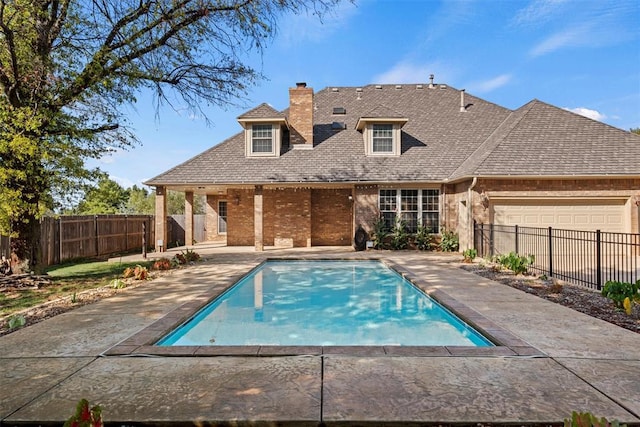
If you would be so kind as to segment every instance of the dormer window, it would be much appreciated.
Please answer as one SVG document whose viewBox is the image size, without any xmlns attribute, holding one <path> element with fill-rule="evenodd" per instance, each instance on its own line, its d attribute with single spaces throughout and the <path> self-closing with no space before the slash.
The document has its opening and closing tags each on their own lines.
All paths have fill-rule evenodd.
<svg viewBox="0 0 640 427">
<path fill-rule="evenodd" d="M 373 124 L 372 129 L 372 143 L 371 150 L 373 154 L 393 154 L 394 150 L 393 137 L 393 124 Z"/>
<path fill-rule="evenodd" d="M 253 123 L 247 124 L 245 132 L 246 150 L 247 157 L 276 157 L 280 155 L 281 145 L 281 127 L 279 123 Z"/>
<path fill-rule="evenodd" d="M 365 145 L 365 154 L 368 156 L 399 156 L 401 153 L 401 129 L 407 123 L 408 119 L 390 109 L 383 106 L 379 106 L 367 115 L 359 118 L 355 128 L 362 132 Z"/>
<path fill-rule="evenodd" d="M 251 132 L 251 153 L 254 154 L 264 153 L 273 154 L 274 150 L 273 131 L 272 125 L 268 124 L 253 124 Z"/>
<path fill-rule="evenodd" d="M 286 129 L 288 125 L 285 116 L 266 104 L 261 104 L 260 106 L 246 113 L 237 119 L 244 129 L 245 139 L 245 155 L 248 157 L 277 157 L 280 155 L 282 142 L 282 129 Z"/>
</svg>

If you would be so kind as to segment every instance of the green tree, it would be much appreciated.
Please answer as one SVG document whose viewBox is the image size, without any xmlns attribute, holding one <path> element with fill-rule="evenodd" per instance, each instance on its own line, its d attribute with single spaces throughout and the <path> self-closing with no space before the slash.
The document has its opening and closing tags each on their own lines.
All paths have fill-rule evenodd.
<svg viewBox="0 0 640 427">
<path fill-rule="evenodd" d="M 126 203 L 129 198 L 129 191 L 125 189 L 116 182 L 106 177 L 102 177 L 99 181 L 97 186 L 93 188 L 89 188 L 86 192 L 84 197 L 77 206 L 76 213 L 81 215 L 98 214 L 113 214 L 120 213 L 124 208 Z"/>
<path fill-rule="evenodd" d="M 169 190 L 167 197 L 167 215 L 183 215 L 185 212 L 185 193 L 173 191 Z M 204 197 L 200 195 L 194 195 L 193 208 L 194 214 L 202 214 L 206 213 Z"/>
<path fill-rule="evenodd" d="M 123 213 L 130 214 L 147 214 L 151 215 L 155 213 L 155 192 L 151 192 L 144 188 L 140 188 L 135 185 L 128 190 L 129 196 L 124 208 Z"/>
<path fill-rule="evenodd" d="M 275 32 L 277 19 L 284 13 L 312 12 L 320 16 L 341 0 L 0 0 L 0 232 L 12 235 L 12 254 L 15 260 L 37 261 L 35 252 L 39 218 L 47 209 L 51 209 L 56 198 L 70 194 L 83 183 L 96 178 L 96 171 L 86 171 L 83 161 L 132 144 L 135 140 L 120 106 L 134 103 L 140 89 L 152 89 L 156 95 L 156 107 L 164 103 L 186 106 L 194 112 L 204 114 L 200 105 L 228 105 L 246 94 L 247 88 L 263 76 L 242 62 L 242 57 L 251 49 L 262 51 Z"/>
<path fill-rule="evenodd" d="M 632 128 L 631 127 L 630 132 L 633 133 L 640 135 L 640 127 L 636 128 Z"/>
</svg>

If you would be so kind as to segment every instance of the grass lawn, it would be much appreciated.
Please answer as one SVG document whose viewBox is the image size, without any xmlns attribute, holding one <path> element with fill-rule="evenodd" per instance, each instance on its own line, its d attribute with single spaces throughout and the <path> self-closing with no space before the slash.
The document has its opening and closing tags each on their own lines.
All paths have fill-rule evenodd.
<svg viewBox="0 0 640 427">
<path fill-rule="evenodd" d="M 121 276 L 125 268 L 140 265 L 149 268 L 153 262 L 114 262 L 101 261 L 97 262 L 82 262 L 71 264 L 52 266 L 46 273 L 53 279 L 51 284 L 37 289 L 33 288 L 20 288 L 0 289 L 0 318 L 25 309 L 36 306 L 45 302 L 67 296 L 71 296 L 86 290 L 107 286 L 112 280 Z"/>
</svg>

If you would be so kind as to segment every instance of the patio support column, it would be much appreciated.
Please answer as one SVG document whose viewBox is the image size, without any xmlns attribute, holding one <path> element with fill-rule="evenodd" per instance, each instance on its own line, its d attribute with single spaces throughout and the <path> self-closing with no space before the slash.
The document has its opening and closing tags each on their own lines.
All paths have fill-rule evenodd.
<svg viewBox="0 0 640 427">
<path fill-rule="evenodd" d="M 167 240 L 167 206 L 166 195 L 167 191 L 165 186 L 156 186 L 155 209 L 155 252 L 162 252 L 166 250 Z"/>
<path fill-rule="evenodd" d="M 260 252 L 264 250 L 264 235 L 263 212 L 263 187 L 260 185 L 256 185 L 254 193 L 254 222 L 255 250 Z"/>
<path fill-rule="evenodd" d="M 185 245 L 194 245 L 194 220 L 193 207 L 194 195 L 193 191 L 186 191 L 185 194 Z"/>
</svg>

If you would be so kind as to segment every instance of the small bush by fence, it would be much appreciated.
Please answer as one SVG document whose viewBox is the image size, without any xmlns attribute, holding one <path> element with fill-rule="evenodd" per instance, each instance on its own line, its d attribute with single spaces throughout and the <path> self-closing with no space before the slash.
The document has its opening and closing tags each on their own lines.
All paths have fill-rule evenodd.
<svg viewBox="0 0 640 427">
<path fill-rule="evenodd" d="M 519 255 L 534 255 L 536 261 L 528 268 L 538 273 L 601 291 L 604 282 L 611 280 L 634 283 L 640 278 L 640 234 L 566 230 L 561 229 L 512 226 L 488 224 L 474 224 L 474 246 L 480 257 L 489 257 L 514 252 Z"/>
</svg>

